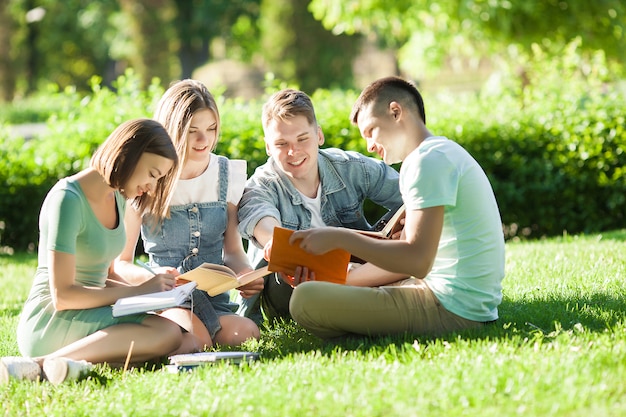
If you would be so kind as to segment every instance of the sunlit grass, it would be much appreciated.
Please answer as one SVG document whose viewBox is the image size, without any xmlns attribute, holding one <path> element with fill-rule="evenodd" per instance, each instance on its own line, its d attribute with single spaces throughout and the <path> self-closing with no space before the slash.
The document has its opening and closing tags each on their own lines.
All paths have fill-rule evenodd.
<svg viewBox="0 0 626 417">
<path fill-rule="evenodd" d="M 480 330 L 431 340 L 413 336 L 347 340 L 339 344 L 328 344 L 310 335 L 291 322 L 283 323 L 265 329 L 260 341 L 243 347 L 261 351 L 262 359 L 248 366 L 210 366 L 188 374 L 170 374 L 157 367 L 134 369 L 126 372 L 99 365 L 88 380 L 54 387 L 47 383 L 12 382 L 0 388 L 0 398 L 5 407 L 5 415 L 174 416 L 456 416 L 626 416 L 626 230 L 601 235 L 571 236 L 532 242 L 508 243 L 504 297 L 498 323 Z M 0 256 L 0 355 L 17 355 L 14 332 L 20 309 L 29 289 L 36 265 L 34 255 Z"/>
</svg>

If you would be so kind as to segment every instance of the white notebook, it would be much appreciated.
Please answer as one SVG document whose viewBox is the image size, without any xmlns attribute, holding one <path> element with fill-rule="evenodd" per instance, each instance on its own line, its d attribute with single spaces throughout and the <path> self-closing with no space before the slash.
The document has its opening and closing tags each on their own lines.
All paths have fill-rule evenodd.
<svg viewBox="0 0 626 417">
<path fill-rule="evenodd" d="M 171 290 L 154 293 L 146 294 L 118 299 L 113 306 L 113 316 L 118 317 L 137 313 L 141 313 L 160 310 L 183 305 L 190 299 L 192 290 L 198 285 L 192 281 L 185 284 L 178 286 Z"/>
</svg>

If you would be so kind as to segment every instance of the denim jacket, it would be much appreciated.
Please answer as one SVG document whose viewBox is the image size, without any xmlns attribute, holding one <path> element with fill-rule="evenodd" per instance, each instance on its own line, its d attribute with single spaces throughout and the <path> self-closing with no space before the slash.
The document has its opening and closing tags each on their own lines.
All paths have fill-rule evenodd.
<svg viewBox="0 0 626 417">
<path fill-rule="evenodd" d="M 372 228 L 364 215 L 363 204 L 366 199 L 393 211 L 403 204 L 398 183 L 398 172 L 381 161 L 355 152 L 331 148 L 319 149 L 318 163 L 321 185 L 321 214 L 325 225 L 364 230 Z M 309 229 L 311 224 L 311 214 L 305 207 L 301 196 L 287 176 L 277 167 L 273 159 L 269 157 L 268 162 L 258 168 L 248 181 L 239 205 L 238 217 L 240 234 L 256 246 L 261 247 L 253 236 L 254 228 L 261 219 L 268 216 L 278 219 L 282 226 L 294 230 L 302 230 Z"/>
</svg>

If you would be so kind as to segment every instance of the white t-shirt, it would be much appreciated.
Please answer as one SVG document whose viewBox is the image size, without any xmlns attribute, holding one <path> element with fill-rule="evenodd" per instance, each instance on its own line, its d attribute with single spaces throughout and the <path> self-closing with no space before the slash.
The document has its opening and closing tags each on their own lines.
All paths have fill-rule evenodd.
<svg viewBox="0 0 626 417">
<path fill-rule="evenodd" d="M 436 257 L 431 272 L 425 277 L 425 281 L 446 309 L 464 318 L 477 321 L 490 321 L 498 318 L 497 307 L 502 300 L 501 282 L 504 276 L 504 242 L 501 220 L 496 200 L 487 176 L 479 165 L 464 148 L 444 137 L 429 137 L 405 159 L 400 170 L 400 189 L 407 211 L 437 206 L 444 206 L 444 223 Z"/>
<path fill-rule="evenodd" d="M 218 179 L 219 169 L 218 158 L 212 153 L 207 169 L 200 176 L 190 179 L 182 180 L 178 180 L 171 200 L 169 205 L 182 205 L 194 203 L 214 202 L 219 200 L 219 184 Z M 228 181 L 227 202 L 237 205 L 242 196 L 247 178 L 247 162 L 244 160 L 229 160 L 229 170 Z"/>
<path fill-rule="evenodd" d="M 311 198 L 307 196 L 298 190 L 298 191 L 302 198 L 304 206 L 310 211 L 311 215 L 311 228 L 322 227 L 326 226 L 322 218 L 321 211 L 321 185 L 322 184 L 318 185 L 317 193 L 315 198 Z"/>
</svg>

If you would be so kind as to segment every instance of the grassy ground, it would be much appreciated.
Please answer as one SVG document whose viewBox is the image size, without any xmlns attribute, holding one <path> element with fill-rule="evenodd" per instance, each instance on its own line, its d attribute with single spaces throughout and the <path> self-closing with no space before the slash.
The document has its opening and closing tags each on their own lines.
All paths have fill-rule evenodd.
<svg viewBox="0 0 626 417">
<path fill-rule="evenodd" d="M 507 277 L 504 283 L 505 296 L 497 323 L 482 330 L 430 340 L 423 338 L 407 337 L 351 340 L 336 345 L 326 344 L 290 323 L 276 325 L 264 331 L 260 342 L 244 346 L 262 352 L 261 360 L 248 366 L 220 365 L 207 367 L 189 374 L 169 374 L 159 367 L 135 369 L 125 372 L 99 365 L 88 380 L 54 386 L 47 383 L 12 382 L 0 388 L 4 415 L 89 416 L 377 416 L 626 416 L 626 230 L 601 235 L 571 236 L 534 242 L 507 244 Z M 0 256 L 0 355 L 17 355 L 14 330 L 37 263 L 33 255 Z"/>
</svg>

